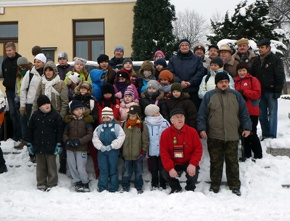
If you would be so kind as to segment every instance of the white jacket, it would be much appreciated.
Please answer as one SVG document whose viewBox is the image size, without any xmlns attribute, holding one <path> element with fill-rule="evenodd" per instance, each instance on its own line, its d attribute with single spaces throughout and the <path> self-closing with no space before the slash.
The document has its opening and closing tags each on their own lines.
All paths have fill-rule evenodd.
<svg viewBox="0 0 290 221">
<path fill-rule="evenodd" d="M 33 104 L 35 98 L 36 92 L 41 81 L 41 77 L 37 70 L 36 70 L 34 66 L 33 67 L 29 72 L 28 70 L 23 78 L 20 90 L 20 107 L 25 107 L 26 104 Z M 30 83 L 30 87 L 29 84 L 29 83 L 30 71 L 33 75 L 33 76 Z M 27 92 L 27 88 L 29 87 L 29 89 Z"/>
</svg>

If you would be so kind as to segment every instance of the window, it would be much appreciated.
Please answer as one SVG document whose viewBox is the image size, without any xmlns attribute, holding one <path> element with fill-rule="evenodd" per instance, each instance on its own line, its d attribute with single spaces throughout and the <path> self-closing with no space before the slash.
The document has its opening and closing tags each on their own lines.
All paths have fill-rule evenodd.
<svg viewBox="0 0 290 221">
<path fill-rule="evenodd" d="M 54 62 L 55 52 L 57 48 L 58 47 L 43 47 L 41 48 L 43 52 L 47 58 L 47 60 L 50 60 Z"/>
<path fill-rule="evenodd" d="M 74 56 L 81 57 L 90 60 L 96 61 L 99 55 L 104 53 L 104 20 L 79 20 L 74 22 Z"/>
</svg>

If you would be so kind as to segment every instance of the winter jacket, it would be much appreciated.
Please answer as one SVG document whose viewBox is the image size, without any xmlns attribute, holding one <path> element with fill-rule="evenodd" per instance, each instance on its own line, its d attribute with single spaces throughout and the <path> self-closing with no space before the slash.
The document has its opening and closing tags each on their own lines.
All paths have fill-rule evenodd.
<svg viewBox="0 0 290 221">
<path fill-rule="evenodd" d="M 88 81 L 88 82 L 92 83 L 91 76 L 90 78 L 90 74 L 89 73 L 87 77 L 86 77 L 84 72 L 82 71 L 78 72 L 77 72 L 80 76 L 80 82 L 84 81 Z M 64 81 L 67 86 L 68 81 L 67 83 L 68 77 L 72 72 L 73 71 L 71 71 L 67 72 L 67 73 Z"/>
<path fill-rule="evenodd" d="M 116 72 L 112 69 L 110 65 L 109 64 L 108 69 L 104 70 L 100 68 L 102 67 L 98 66 L 96 69 L 102 70 L 106 75 L 105 82 L 105 83 L 109 83 L 113 85 L 115 80 Z M 109 77 L 110 74 L 110 79 Z"/>
<path fill-rule="evenodd" d="M 121 125 L 126 121 L 127 117 L 127 112 L 128 112 L 130 107 L 134 105 L 138 105 L 139 107 L 139 102 L 137 99 L 136 102 L 131 102 L 127 104 L 123 101 L 121 101 L 120 106 L 120 111 L 119 109 L 120 114 L 119 115 L 120 125 Z"/>
<path fill-rule="evenodd" d="M 40 95 L 45 95 L 50 96 L 51 103 L 54 109 L 60 114 L 63 119 L 67 113 L 68 109 L 68 90 L 66 84 L 61 80 L 54 84 L 52 87 L 53 88 L 50 95 L 46 94 L 46 84 L 43 83 L 46 78 L 43 74 L 41 83 L 39 85 L 37 91 L 36 89 L 35 97 L 32 109 L 32 113 L 38 109 L 37 100 Z M 48 67 L 52 68 L 54 72 L 54 75 L 52 80 L 58 78 L 59 78 L 58 73 L 56 66 L 52 61 L 48 61 L 44 66 L 44 70 Z M 49 82 L 48 80 L 44 82 Z"/>
<path fill-rule="evenodd" d="M 160 143 L 160 152 L 162 163 L 166 171 L 170 172 L 169 171 L 175 167 L 175 165 L 182 165 L 188 163 L 193 165 L 196 167 L 198 166 L 201 159 L 203 150 L 201 142 L 198 134 L 195 129 L 184 124 L 181 130 L 177 130 L 174 125 L 164 130 L 161 136 Z M 177 145 L 183 145 L 184 151 L 184 158 L 175 158 L 173 148 L 174 144 L 173 143 L 174 137 L 176 137 Z"/>
<path fill-rule="evenodd" d="M 17 59 L 22 56 L 20 55 L 16 52 L 15 56 L 12 58 L 8 57 L 8 56 L 3 60 L 2 65 L 2 72 L 4 80 L 3 82 L 3 86 L 6 87 L 6 90 L 15 90 L 15 86 L 17 70 Z"/>
<path fill-rule="evenodd" d="M 68 64 L 66 65 L 61 65 L 63 66 L 59 65 L 57 66 L 58 72 L 59 75 L 61 80 L 64 80 L 66 76 L 67 73 L 73 70 L 73 66 L 71 66 Z"/>
<path fill-rule="evenodd" d="M 34 112 L 30 119 L 27 131 L 26 141 L 33 144 L 34 153 L 54 154 L 55 149 L 57 143 L 62 143 L 63 126 L 63 122 L 61 117 L 52 107 L 50 113 L 44 113 L 39 109 Z"/>
<path fill-rule="evenodd" d="M 20 77 L 22 78 L 16 78 L 15 89 L 15 97 L 14 101 L 17 103 L 20 103 L 20 91 L 23 78 L 23 76 Z"/>
<path fill-rule="evenodd" d="M 282 60 L 271 52 L 265 59 L 262 65 L 260 57 L 259 55 L 254 61 L 250 74 L 255 77 L 259 80 L 261 84 L 261 88 L 262 92 L 281 93 L 283 88 L 285 77 L 284 69 Z"/>
<path fill-rule="evenodd" d="M 114 98 L 113 97 L 114 101 L 115 102 L 110 102 L 110 106 L 107 107 L 110 107 L 113 111 L 115 121 L 116 120 L 120 119 L 119 118 L 120 102 L 118 99 Z M 99 114 L 99 124 L 102 124 L 102 110 L 105 106 L 105 104 L 103 100 L 99 100 L 97 103 L 98 110 Z"/>
<path fill-rule="evenodd" d="M 197 120 L 197 111 L 195 106 L 193 102 L 189 98 L 189 94 L 187 93 L 183 94 L 181 94 L 181 96 L 177 98 L 176 98 L 173 96 L 171 96 L 171 99 L 167 101 L 168 112 L 170 113 L 173 109 L 180 108 L 184 110 L 185 114 L 185 124 L 196 129 L 197 127 L 196 118 Z"/>
<path fill-rule="evenodd" d="M 144 122 L 147 125 L 149 138 L 149 156 L 160 156 L 160 140 L 162 132 L 167 128 L 171 126 L 170 125 L 169 122 L 160 115 L 160 122 L 158 123 L 154 123 L 154 120 L 151 120 L 157 117 L 146 117 Z"/>
<path fill-rule="evenodd" d="M 250 51 L 248 51 L 248 53 L 244 55 L 239 53 L 238 51 L 234 54 L 233 55 L 234 59 L 238 61 L 239 63 L 243 61 L 243 62 L 247 63 L 248 67 L 251 68 L 255 59 L 256 59 L 257 55 Z"/>
<path fill-rule="evenodd" d="M 145 117 L 145 113 L 144 113 L 146 106 L 150 104 L 154 104 L 158 106 L 160 108 L 160 112 L 163 117 L 167 120 L 169 120 L 169 114 L 165 100 L 163 99 L 164 95 L 164 92 L 160 90 L 159 90 L 156 92 L 151 96 L 147 93 L 147 90 L 143 92 L 142 91 L 139 102 L 141 108 L 141 112 L 142 118 L 143 120 Z"/>
<path fill-rule="evenodd" d="M 228 72 L 232 77 L 234 79 L 236 78 L 237 74 L 236 68 L 239 63 L 234 57 L 231 57 L 231 60 L 225 64 L 224 65 L 224 70 Z"/>
<path fill-rule="evenodd" d="M 224 71 L 222 67 L 215 72 L 211 70 L 210 69 L 210 73 L 209 73 L 202 78 L 202 81 L 199 87 L 198 95 L 200 99 L 203 99 L 204 95 L 209 91 L 215 89 L 216 85 L 215 83 L 215 79 L 216 73 Z M 231 76 L 227 71 L 230 80 L 229 83 L 229 85 L 231 89 L 235 89 L 234 82 L 233 78 Z M 207 79 L 207 83 L 206 81 Z"/>
<path fill-rule="evenodd" d="M 104 83 L 105 82 L 100 80 L 102 76 L 105 73 L 101 70 L 97 69 L 93 69 L 90 73 L 91 78 L 92 82 L 93 90 L 93 95 L 96 99 L 97 101 L 100 97 L 101 99 L 101 88 Z"/>
<path fill-rule="evenodd" d="M 63 140 L 64 144 L 67 140 L 73 140 L 78 139 L 80 142 L 80 146 L 76 148 L 75 147 L 65 146 L 66 149 L 72 151 L 87 151 L 88 149 L 88 144 L 91 140 L 92 139 L 93 129 L 91 124 L 93 121 L 92 116 L 87 113 L 85 113 L 83 118 L 81 119 L 73 119 L 71 115 L 67 115 L 64 120 L 64 122 L 66 125 L 63 134 Z"/>
<path fill-rule="evenodd" d="M 223 91 L 216 87 L 215 90 L 208 91 L 203 99 L 200 107 L 198 112 L 197 125 L 198 131 L 206 131 L 208 137 L 212 139 L 216 139 L 226 141 L 235 141 L 239 140 L 239 131 L 240 123 L 244 130 L 251 131 L 252 125 L 247 108 L 247 106 L 242 96 L 238 91 L 228 88 Z"/>
<path fill-rule="evenodd" d="M 249 114 L 255 116 L 259 116 L 259 99 L 261 96 L 261 87 L 260 83 L 258 79 L 252 76 L 248 73 L 242 80 L 239 76 L 235 79 L 235 88 L 237 91 L 242 90 L 243 90 L 243 94 L 242 94 L 245 99 L 247 106 Z"/>
<path fill-rule="evenodd" d="M 183 90 L 184 92 L 193 93 L 197 93 L 201 80 L 205 73 L 204 70 L 203 64 L 200 57 L 196 55 L 191 51 L 190 50 L 188 54 L 183 54 L 179 51 L 178 53 L 169 59 L 169 63 L 167 67 L 167 71 L 168 69 L 173 75 L 175 79 L 175 81 L 180 83 L 183 81 L 189 81 L 191 85 Z"/>
<path fill-rule="evenodd" d="M 149 140 L 147 127 L 145 123 L 141 121 L 141 123 L 137 124 L 133 127 L 129 127 L 129 125 L 127 120 L 124 124 L 123 128 L 125 135 L 125 140 L 123 144 L 123 156 L 125 160 L 137 160 L 140 155 L 141 151 L 148 152 Z"/>
<path fill-rule="evenodd" d="M 122 57 L 123 58 L 118 58 L 118 59 L 115 57 L 113 57 L 109 62 L 109 64 L 113 70 L 117 72 L 119 69 L 120 71 L 123 66 L 123 62 L 124 58 Z"/>
<path fill-rule="evenodd" d="M 141 93 L 147 89 L 147 84 L 149 80 L 155 80 L 155 73 L 154 66 L 152 62 L 148 60 L 145 60 L 142 64 L 140 68 L 139 73 L 140 77 L 138 79 L 138 89 L 140 93 Z M 151 71 L 151 75 L 147 77 L 145 77 L 144 72 L 144 70 L 148 70 Z"/>
</svg>

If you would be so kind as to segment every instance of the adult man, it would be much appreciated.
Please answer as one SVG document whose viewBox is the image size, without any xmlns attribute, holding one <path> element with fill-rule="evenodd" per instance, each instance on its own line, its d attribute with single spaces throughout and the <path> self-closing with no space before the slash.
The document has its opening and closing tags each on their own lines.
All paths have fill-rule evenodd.
<svg viewBox="0 0 290 221">
<path fill-rule="evenodd" d="M 249 136 L 252 125 L 244 98 L 242 96 L 239 92 L 229 88 L 229 75 L 225 72 L 218 72 L 215 78 L 216 88 L 206 93 L 203 99 L 198 113 L 197 126 L 200 136 L 204 139 L 208 138 L 207 142 L 210 159 L 210 172 L 211 184 L 210 191 L 218 193 L 220 186 L 222 177 L 224 158 L 226 163 L 226 172 L 228 185 L 234 194 L 241 196 L 240 188 L 238 154 L 239 128 L 241 123 L 243 130 L 242 135 L 245 137 Z"/>
<path fill-rule="evenodd" d="M 224 70 L 228 72 L 232 77 L 234 79 L 236 78 L 237 74 L 236 70 L 236 66 L 237 66 L 239 62 L 233 58 L 232 54 L 232 50 L 231 49 L 228 45 L 224 44 L 226 45 L 221 45 L 219 49 L 220 57 L 223 61 L 224 65 Z"/>
<path fill-rule="evenodd" d="M 115 72 L 116 72 L 122 68 L 123 64 L 124 57 L 123 59 L 124 53 L 124 47 L 120 45 L 118 45 L 117 47 L 116 45 L 114 52 L 114 56 L 109 62 L 109 64 Z"/>
<path fill-rule="evenodd" d="M 210 45 L 208 51 L 209 49 L 208 55 L 209 53 L 209 58 L 212 59 L 216 57 L 218 57 L 219 53 L 218 54 L 219 49 L 217 45 Z"/>
<path fill-rule="evenodd" d="M 186 172 L 186 176 L 187 180 L 185 189 L 189 191 L 194 191 L 196 182 L 198 178 L 199 164 L 202 154 L 202 145 L 197 132 L 194 128 L 190 127 L 185 124 L 185 117 L 183 109 L 178 108 L 171 111 L 170 116 L 171 126 L 163 131 L 160 141 L 160 154 L 162 162 L 164 167 L 162 171 L 163 178 L 168 182 L 171 188 L 171 193 L 180 192 L 182 189 L 179 180 L 176 178 L 184 171 Z"/>
<path fill-rule="evenodd" d="M 7 57 L 4 60 L 2 64 L 2 71 L 4 79 L 3 84 L 6 88 L 6 94 L 8 102 L 9 107 L 10 117 L 12 121 L 13 127 L 13 140 L 18 141 L 21 139 L 21 131 L 19 125 L 20 120 L 20 116 L 17 116 L 16 108 L 15 103 L 15 91 L 16 75 L 18 66 L 17 65 L 17 59 L 22 56 L 20 55 L 16 52 L 16 47 L 14 43 L 13 42 L 9 42 L 5 45 L 5 49 Z"/>
<path fill-rule="evenodd" d="M 271 52 L 270 41 L 269 39 L 263 39 L 257 43 L 259 50 L 259 56 L 255 59 L 251 70 L 251 74 L 256 77 L 257 77 L 261 84 L 261 96 L 259 105 L 259 109 L 260 115 L 259 117 L 262 130 L 262 140 L 268 138 L 277 138 L 277 121 L 278 103 L 277 99 L 280 97 L 283 87 L 285 76 L 282 60 L 275 55 Z"/>
<path fill-rule="evenodd" d="M 58 55 L 58 59 L 59 65 L 57 67 L 59 74 L 61 80 L 64 80 L 66 76 L 66 75 L 68 72 L 73 70 L 73 67 L 68 64 L 68 56 L 66 52 L 60 52 Z"/>
<path fill-rule="evenodd" d="M 179 50 L 177 54 L 173 56 L 169 59 L 169 63 L 167 69 L 174 75 L 175 81 L 181 83 L 184 92 L 188 92 L 190 94 L 190 98 L 195 104 L 197 111 L 201 101 L 198 96 L 198 91 L 202 78 L 205 74 L 204 69 L 201 58 L 193 53 L 190 49 L 191 43 L 186 39 L 181 39 L 179 46 Z"/>
<path fill-rule="evenodd" d="M 237 41 L 238 51 L 233 55 L 234 59 L 235 59 L 239 62 L 243 62 L 247 63 L 247 64 L 250 69 L 252 65 L 256 57 L 257 57 L 253 52 L 249 51 L 249 43 L 247 38 L 243 38 Z"/>
<path fill-rule="evenodd" d="M 209 65 L 210 67 L 210 61 L 211 59 L 207 57 L 205 57 L 205 46 L 201 43 L 196 43 L 194 46 L 194 54 L 198 55 L 202 60 L 204 67 L 209 70 L 210 69 Z"/>
</svg>

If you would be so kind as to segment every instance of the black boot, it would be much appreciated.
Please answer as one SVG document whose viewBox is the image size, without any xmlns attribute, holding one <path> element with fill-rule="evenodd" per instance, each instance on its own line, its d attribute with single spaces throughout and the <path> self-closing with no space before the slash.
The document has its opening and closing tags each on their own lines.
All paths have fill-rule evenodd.
<svg viewBox="0 0 290 221">
<path fill-rule="evenodd" d="M 0 168 L 0 174 L 8 171 L 6 165 L 7 164 L 3 164 Z"/>
<path fill-rule="evenodd" d="M 66 159 L 60 159 L 60 164 L 59 173 L 66 174 L 67 168 L 66 167 L 66 163 L 67 163 Z"/>
</svg>

